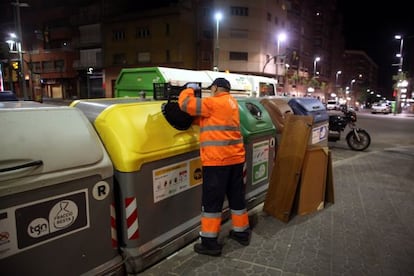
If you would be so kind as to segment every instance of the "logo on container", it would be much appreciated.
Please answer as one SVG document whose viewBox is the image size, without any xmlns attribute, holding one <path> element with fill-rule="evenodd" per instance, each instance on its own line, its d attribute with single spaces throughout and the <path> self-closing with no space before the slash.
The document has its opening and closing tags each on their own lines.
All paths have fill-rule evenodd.
<svg viewBox="0 0 414 276">
<path fill-rule="evenodd" d="M 37 238 L 48 234 L 54 232 L 61 230 L 68 227 L 73 224 L 76 220 L 78 216 L 78 206 L 73 201 L 69 200 L 62 200 L 55 204 L 51 209 L 49 213 L 49 220 L 42 218 L 37 218 L 31 221 L 28 226 L 27 232 L 30 237 Z"/>
<path fill-rule="evenodd" d="M 73 224 L 78 216 L 78 208 L 74 201 L 68 200 L 64 200 L 59 202 L 58 202 L 51 210 L 49 214 L 49 219 L 51 228 L 51 232 L 57 231 L 64 228 L 68 227 Z"/>
<path fill-rule="evenodd" d="M 49 233 L 49 225 L 47 220 L 43 218 L 37 218 L 32 221 L 31 221 L 29 225 L 28 224 L 27 232 L 29 236 L 35 238 L 43 236 Z"/>
</svg>

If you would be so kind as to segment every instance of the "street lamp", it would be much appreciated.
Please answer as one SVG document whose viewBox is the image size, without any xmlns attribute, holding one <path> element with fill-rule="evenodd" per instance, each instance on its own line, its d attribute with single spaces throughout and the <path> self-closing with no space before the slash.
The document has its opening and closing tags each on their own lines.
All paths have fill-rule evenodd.
<svg viewBox="0 0 414 276">
<path fill-rule="evenodd" d="M 400 40 L 400 46 L 399 53 L 395 55 L 400 59 L 400 60 L 398 64 L 398 72 L 399 78 L 398 82 L 400 83 L 402 81 L 403 77 L 403 42 L 404 40 L 402 36 L 400 35 L 396 35 L 393 37 L 397 40 Z M 395 98 L 395 102 L 394 115 L 395 115 L 400 112 L 399 111 L 400 103 L 401 87 L 397 85 L 397 92 Z"/>
<path fill-rule="evenodd" d="M 23 50 L 23 38 L 22 34 L 21 23 L 20 8 L 23 7 L 29 7 L 29 3 L 20 3 L 19 0 L 14 0 L 16 1 L 11 3 L 16 9 L 16 19 L 17 36 L 18 40 L 16 40 L 17 51 L 18 51 L 20 63 L 20 72 L 21 78 L 20 82 L 23 92 L 24 101 L 25 100 L 29 99 L 28 98 L 25 80 L 24 71 L 24 67 Z"/>
<path fill-rule="evenodd" d="M 355 94 L 353 90 L 353 84 L 357 81 L 354 79 L 352 79 L 350 85 L 351 89 L 350 87 L 350 93 L 349 97 L 351 101 L 352 104 L 352 102 L 353 97 L 355 101 L 354 93 Z"/>
<path fill-rule="evenodd" d="M 316 57 L 314 60 L 313 67 L 313 77 L 317 76 L 316 75 L 316 69 L 317 61 L 318 63 L 320 61 L 320 57 Z"/>
<path fill-rule="evenodd" d="M 216 25 L 216 35 L 214 53 L 214 65 L 213 70 L 215 71 L 219 71 L 218 63 L 219 57 L 219 23 L 222 18 L 222 14 L 221 12 L 217 12 L 215 13 Z"/>
<path fill-rule="evenodd" d="M 354 79 L 352 79 L 350 84 L 351 86 L 351 92 L 353 92 L 353 84 L 354 84 L 356 80 Z"/>
<path fill-rule="evenodd" d="M 399 65 L 398 63 L 399 68 L 398 71 L 401 72 L 402 72 L 403 62 L 403 46 L 404 40 L 402 36 L 400 35 L 396 35 L 394 37 L 396 40 L 400 40 L 400 46 L 399 53 L 395 55 L 400 59 Z"/>
<path fill-rule="evenodd" d="M 287 37 L 286 34 L 287 33 L 282 32 L 278 34 L 277 39 L 277 48 L 275 60 L 276 67 L 275 70 L 275 75 L 278 82 L 279 84 L 278 73 L 279 62 L 280 50 L 280 43 L 285 41 Z"/>
<path fill-rule="evenodd" d="M 338 76 L 343 72 L 339 70 L 339 71 L 336 72 L 335 87 L 338 87 Z"/>
<path fill-rule="evenodd" d="M 20 89 L 22 89 L 23 93 L 24 100 L 27 100 L 27 93 L 25 81 L 24 70 L 24 62 L 22 48 L 21 39 L 17 37 L 18 36 L 14 33 L 10 33 L 10 38 L 5 42 L 8 44 L 9 48 L 9 53 L 14 54 L 18 54 L 18 60 L 19 64 L 18 71 L 18 77 Z M 9 88 L 12 89 L 12 86 Z"/>
</svg>

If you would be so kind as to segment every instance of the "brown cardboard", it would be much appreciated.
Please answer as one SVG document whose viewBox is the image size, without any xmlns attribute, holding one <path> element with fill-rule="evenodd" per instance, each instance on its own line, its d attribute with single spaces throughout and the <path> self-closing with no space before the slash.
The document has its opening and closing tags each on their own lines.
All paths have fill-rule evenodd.
<svg viewBox="0 0 414 276">
<path fill-rule="evenodd" d="M 270 178 L 269 185 L 264 204 L 264 211 L 269 214 L 285 222 L 289 221 L 295 196 L 296 191 L 300 178 L 304 156 L 308 146 L 307 142 L 312 128 L 313 116 L 292 115 L 287 117 L 286 125 L 283 131 L 279 148 Z"/>
<path fill-rule="evenodd" d="M 306 152 L 302 169 L 299 192 L 299 196 L 297 212 L 300 215 L 304 215 L 323 209 L 325 198 L 325 191 L 327 175 L 328 159 L 328 148 L 319 146 L 309 146 Z"/>
</svg>

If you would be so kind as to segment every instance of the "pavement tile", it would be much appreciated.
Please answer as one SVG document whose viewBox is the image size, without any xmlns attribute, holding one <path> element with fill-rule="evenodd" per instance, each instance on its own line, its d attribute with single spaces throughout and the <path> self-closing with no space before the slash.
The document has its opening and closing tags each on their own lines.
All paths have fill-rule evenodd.
<svg viewBox="0 0 414 276">
<path fill-rule="evenodd" d="M 221 239 L 224 243 L 223 254 L 219 258 L 199 255 L 192 251 L 192 244 L 181 250 L 172 257 L 165 260 L 144 271 L 141 275 L 221 275 L 229 276 L 250 275 L 265 275 L 288 276 L 292 275 L 333 276 L 378 275 L 383 276 L 400 275 L 398 276 L 414 275 L 414 191 L 413 187 L 414 169 L 414 147 L 396 147 L 377 152 L 369 152 L 334 163 L 335 204 L 326 204 L 324 209 L 303 216 L 295 215 L 286 223 L 264 213 L 259 207 L 254 215 L 255 224 L 250 246 L 245 247 L 226 237 L 229 227 L 224 225 Z"/>
</svg>

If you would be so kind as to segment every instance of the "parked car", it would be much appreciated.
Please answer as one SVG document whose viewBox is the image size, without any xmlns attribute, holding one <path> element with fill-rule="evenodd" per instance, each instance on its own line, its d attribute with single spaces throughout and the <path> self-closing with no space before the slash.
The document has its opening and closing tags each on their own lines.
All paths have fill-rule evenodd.
<svg viewBox="0 0 414 276">
<path fill-rule="evenodd" d="M 391 113 L 391 106 L 389 104 L 385 103 L 374 103 L 371 108 L 371 113 L 375 114 L 378 113 L 388 114 Z"/>
<path fill-rule="evenodd" d="M 0 101 L 18 101 L 18 99 L 14 92 L 12 91 L 4 90 L 6 91 L 0 91 Z"/>
<path fill-rule="evenodd" d="M 326 104 L 326 109 L 329 110 L 335 110 L 339 109 L 339 105 L 337 101 L 335 100 L 328 100 Z"/>
</svg>

